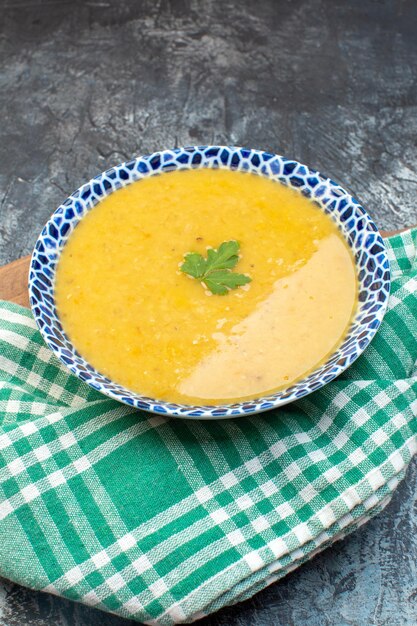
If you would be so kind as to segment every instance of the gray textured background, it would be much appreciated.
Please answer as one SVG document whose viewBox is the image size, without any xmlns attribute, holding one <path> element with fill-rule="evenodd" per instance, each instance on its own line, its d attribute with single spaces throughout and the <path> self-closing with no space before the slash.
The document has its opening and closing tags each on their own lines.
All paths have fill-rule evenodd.
<svg viewBox="0 0 417 626">
<path fill-rule="evenodd" d="M 325 172 L 357 195 L 383 229 L 417 223 L 417 3 L 411 1 L 277 0 L 159 0 L 131 1 L 0 0 L 1 102 L 0 149 L 0 265 L 30 252 L 40 229 L 54 208 L 73 190 L 97 172 L 135 155 L 173 145 L 219 142 L 258 147 L 284 153 Z M 223 611 L 198 623 L 202 626 L 415 626 L 417 622 L 417 526 L 416 487 L 417 467 L 415 463 L 385 512 L 351 537 L 244 604 Z M 0 587 L 0 626 L 132 626 L 130 622 L 4 582 Z"/>
</svg>

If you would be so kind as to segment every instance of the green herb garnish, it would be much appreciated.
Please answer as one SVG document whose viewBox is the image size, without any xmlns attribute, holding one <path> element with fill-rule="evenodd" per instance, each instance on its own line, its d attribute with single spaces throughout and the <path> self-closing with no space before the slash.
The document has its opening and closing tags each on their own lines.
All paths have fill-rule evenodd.
<svg viewBox="0 0 417 626">
<path fill-rule="evenodd" d="M 246 275 L 233 272 L 232 269 L 235 267 L 239 260 L 238 252 L 240 247 L 238 241 L 232 240 L 221 244 L 218 249 L 207 249 L 207 260 L 199 253 L 192 252 L 185 255 L 184 261 L 180 267 L 181 271 L 202 282 L 213 294 L 224 295 L 230 290 L 251 282 L 251 278 Z"/>
</svg>

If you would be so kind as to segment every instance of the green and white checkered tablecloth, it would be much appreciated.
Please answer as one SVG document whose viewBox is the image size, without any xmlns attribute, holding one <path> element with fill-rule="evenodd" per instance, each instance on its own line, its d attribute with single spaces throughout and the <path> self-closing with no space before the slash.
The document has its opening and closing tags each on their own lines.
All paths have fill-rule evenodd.
<svg viewBox="0 0 417 626">
<path fill-rule="evenodd" d="M 216 422 L 180 421 L 139 412 L 105 398 L 68 373 L 43 343 L 29 310 L 7 303 L 0 304 L 0 575 L 29 587 L 44 590 L 146 623 L 167 625 L 193 621 L 226 605 L 245 599 L 284 575 L 339 538 L 354 530 L 386 505 L 417 449 L 417 230 L 389 239 L 393 281 L 389 310 L 378 335 L 362 357 L 346 373 L 321 390 L 285 408 L 256 416 Z"/>
</svg>

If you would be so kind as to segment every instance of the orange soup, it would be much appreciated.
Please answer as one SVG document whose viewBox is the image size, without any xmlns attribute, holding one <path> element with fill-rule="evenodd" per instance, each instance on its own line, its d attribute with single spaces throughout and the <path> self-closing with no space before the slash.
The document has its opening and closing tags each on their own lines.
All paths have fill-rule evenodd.
<svg viewBox="0 0 417 626">
<path fill-rule="evenodd" d="M 57 307 L 64 329 L 76 348 L 97 370 L 133 391 L 162 400 L 185 403 L 221 404 L 256 397 L 287 387 L 313 370 L 340 345 L 349 325 L 357 303 L 357 282 L 353 257 L 345 241 L 330 218 L 300 193 L 281 184 L 257 175 L 221 169 L 195 169 L 155 175 L 133 183 L 107 196 L 81 220 L 65 245 L 57 270 L 55 292 Z M 207 260 L 208 250 L 228 241 L 237 241 L 240 247 L 235 267 L 224 270 L 250 277 L 250 282 L 227 291 L 226 295 L 213 294 L 204 283 L 180 270 L 186 253 L 198 253 Z"/>
</svg>

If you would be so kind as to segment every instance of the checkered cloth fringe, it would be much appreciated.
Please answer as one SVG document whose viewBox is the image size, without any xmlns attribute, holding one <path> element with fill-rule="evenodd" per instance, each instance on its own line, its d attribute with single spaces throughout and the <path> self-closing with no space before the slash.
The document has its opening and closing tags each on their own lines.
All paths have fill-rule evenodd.
<svg viewBox="0 0 417 626">
<path fill-rule="evenodd" d="M 0 304 L 0 575 L 23 585 L 59 595 L 142 622 L 165 625 L 191 621 L 250 596 L 293 570 L 319 551 L 358 527 L 385 507 L 417 449 L 417 306 L 416 253 L 417 231 L 409 231 L 388 241 L 393 277 L 389 310 L 378 335 L 362 357 L 338 379 L 301 401 L 261 415 L 214 422 L 183 421 L 142 413 L 105 398 L 67 372 L 43 343 L 29 310 L 7 303 Z"/>
</svg>

